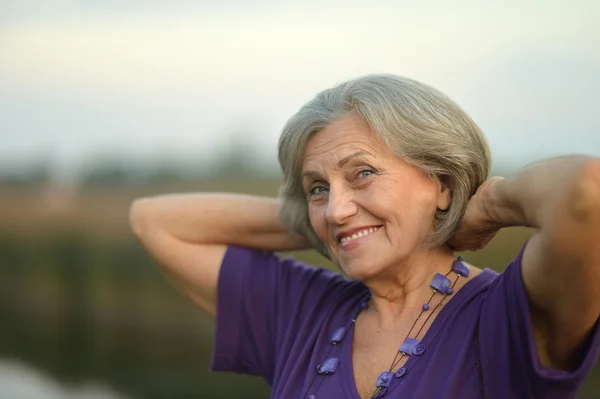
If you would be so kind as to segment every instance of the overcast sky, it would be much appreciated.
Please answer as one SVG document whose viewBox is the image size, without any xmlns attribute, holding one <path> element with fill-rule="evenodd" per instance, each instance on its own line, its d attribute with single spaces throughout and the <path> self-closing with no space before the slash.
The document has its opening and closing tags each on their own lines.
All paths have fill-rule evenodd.
<svg viewBox="0 0 600 399">
<path fill-rule="evenodd" d="M 259 149 L 264 162 L 276 165 L 276 141 L 285 120 L 318 91 L 360 74 L 385 72 L 408 76 L 440 89 L 459 103 L 487 133 L 495 164 L 517 167 L 538 159 L 566 153 L 583 153 L 600 156 L 600 51 L 600 1 L 496 1 L 496 6 L 483 1 L 453 1 L 441 6 L 431 1 L 352 1 L 335 2 L 305 0 L 292 7 L 283 1 L 119 1 L 115 0 L 55 1 L 0 0 L 0 169 L 5 170 L 24 168 L 40 159 L 50 160 L 57 174 L 67 178 L 86 164 L 118 157 L 136 165 L 174 162 L 210 162 L 212 153 L 231 137 Z"/>
</svg>

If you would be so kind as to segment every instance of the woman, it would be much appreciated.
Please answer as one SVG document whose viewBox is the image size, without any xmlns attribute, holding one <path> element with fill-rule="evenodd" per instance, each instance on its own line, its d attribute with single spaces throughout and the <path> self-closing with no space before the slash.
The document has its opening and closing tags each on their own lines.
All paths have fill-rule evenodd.
<svg viewBox="0 0 600 399">
<path fill-rule="evenodd" d="M 320 93 L 287 122 L 280 139 L 279 157 L 285 179 L 279 199 L 223 194 L 172 195 L 134 201 L 131 211 L 131 228 L 174 284 L 217 321 L 212 369 L 261 375 L 272 387 L 272 398 L 529 398 L 572 398 L 597 359 L 600 333 L 596 327 L 600 306 L 600 159 L 573 156 L 539 162 L 506 179 L 487 177 L 491 158 L 484 136 L 472 120 L 446 96 L 427 86 L 402 77 L 378 75 L 359 78 Z M 502 274 L 469 266 L 452 251 L 481 249 L 502 226 L 532 226 L 538 230 Z M 307 248 L 316 248 L 341 269 L 348 278 L 289 259 L 281 260 L 271 252 Z"/>
</svg>

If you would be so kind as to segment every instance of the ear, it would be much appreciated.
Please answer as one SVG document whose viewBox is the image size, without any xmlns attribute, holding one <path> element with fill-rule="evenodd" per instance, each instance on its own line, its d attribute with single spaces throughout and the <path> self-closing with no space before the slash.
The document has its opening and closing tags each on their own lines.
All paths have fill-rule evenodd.
<svg viewBox="0 0 600 399">
<path fill-rule="evenodd" d="M 437 208 L 442 211 L 448 210 L 452 200 L 452 191 L 450 187 L 450 177 L 447 175 L 441 175 L 437 180 L 438 191 L 437 202 Z"/>
</svg>

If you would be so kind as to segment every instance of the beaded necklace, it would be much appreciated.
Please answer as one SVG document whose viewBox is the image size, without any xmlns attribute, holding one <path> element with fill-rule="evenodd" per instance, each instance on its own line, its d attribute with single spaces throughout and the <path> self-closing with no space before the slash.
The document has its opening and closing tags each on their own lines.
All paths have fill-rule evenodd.
<svg viewBox="0 0 600 399">
<path fill-rule="evenodd" d="M 400 379 L 407 371 L 406 367 L 401 367 L 394 371 L 405 357 L 413 355 L 419 356 L 425 352 L 425 346 L 417 339 L 429 320 L 439 307 L 443 304 L 444 300 L 454 292 L 454 288 L 459 278 L 469 276 L 470 269 L 462 256 L 458 256 L 452 265 L 452 269 L 444 275 L 437 272 L 430 284 L 433 291 L 428 301 L 423 305 L 419 314 L 406 336 L 388 370 L 381 373 L 376 382 L 374 392 L 370 397 L 371 399 L 383 397 L 395 378 Z M 343 339 L 349 329 L 353 328 L 360 312 L 367 308 L 371 297 L 369 293 L 361 302 L 359 307 L 353 314 L 351 320 L 346 326 L 337 328 L 331 336 L 329 346 L 323 362 L 317 366 L 315 374 L 302 398 L 307 399 L 318 399 L 316 394 L 325 377 L 334 373 L 339 363 L 339 357 L 332 357 L 332 352 L 338 350 Z M 425 312 L 429 312 L 423 323 L 412 338 L 411 335 L 421 317 Z M 440 301 L 431 309 L 431 303 L 436 294 L 442 295 Z M 452 281 L 447 277 L 453 271 L 457 277 Z M 320 380 L 315 387 L 316 379 Z"/>
</svg>

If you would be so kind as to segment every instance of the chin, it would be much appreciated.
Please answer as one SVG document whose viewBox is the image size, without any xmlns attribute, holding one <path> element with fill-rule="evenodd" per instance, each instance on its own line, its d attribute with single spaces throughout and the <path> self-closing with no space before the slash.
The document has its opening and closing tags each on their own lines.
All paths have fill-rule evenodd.
<svg viewBox="0 0 600 399">
<path fill-rule="evenodd" d="M 362 261 L 358 260 L 347 261 L 339 264 L 339 268 L 343 271 L 343 273 L 353 280 L 363 281 L 376 275 L 382 271 L 383 267 L 377 262 L 366 262 Z"/>
</svg>

